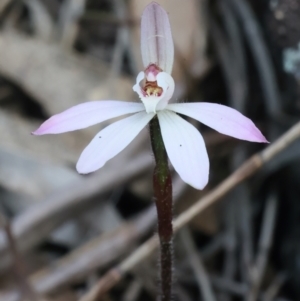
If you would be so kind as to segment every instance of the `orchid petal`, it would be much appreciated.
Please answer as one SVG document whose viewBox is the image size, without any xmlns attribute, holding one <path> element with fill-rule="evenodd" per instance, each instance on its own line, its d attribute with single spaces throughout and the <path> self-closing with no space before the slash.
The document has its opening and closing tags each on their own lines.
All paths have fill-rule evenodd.
<svg viewBox="0 0 300 301">
<path fill-rule="evenodd" d="M 139 112 L 144 110 L 144 106 L 142 104 L 138 103 L 119 101 L 92 101 L 77 105 L 63 112 L 53 116 L 47 120 L 35 131 L 31 134 L 38 135 L 51 134 L 55 134 L 67 132 L 85 128 L 90 126 L 110 119 L 116 117 L 131 113 Z"/>
<path fill-rule="evenodd" d="M 151 64 L 155 64 L 164 71 L 171 74 L 172 70 L 173 63 L 174 57 L 174 47 L 170 25 L 167 12 L 157 3 L 151 2 L 145 9 L 142 16 L 141 23 L 141 50 L 144 67 L 147 68 Z"/>
<path fill-rule="evenodd" d="M 82 174 L 93 172 L 102 167 L 109 160 L 115 156 L 125 148 L 138 134 L 154 116 L 154 114 L 148 114 L 145 112 L 140 112 L 124 119 L 118 121 L 108 126 L 99 132 L 81 154 L 76 167 L 78 172 Z"/>
<path fill-rule="evenodd" d="M 159 96 L 152 95 L 148 96 L 149 95 L 145 96 L 143 92 L 141 87 L 141 83 L 145 77 L 145 72 L 140 72 L 137 77 L 136 83 L 133 87 L 133 91 L 137 92 L 139 96 L 145 107 L 147 113 L 151 112 L 156 113 L 156 110 L 162 110 L 166 107 L 174 92 L 175 86 L 174 80 L 173 80 L 172 76 L 165 72 L 160 72 L 156 77 L 157 85 L 163 89 L 163 93 Z"/>
<path fill-rule="evenodd" d="M 179 104 L 171 104 L 167 106 L 167 110 L 168 109 L 195 119 L 221 133 L 236 138 L 253 142 L 259 142 L 264 143 L 268 142 L 259 130 L 250 119 L 246 117 L 236 110 L 226 106 L 212 103 L 181 103 Z"/>
<path fill-rule="evenodd" d="M 195 127 L 173 112 L 165 110 L 158 113 L 158 117 L 161 129 L 162 136 L 168 156 L 172 164 L 182 179 L 184 181 L 196 189 L 203 189 L 206 185 L 208 181 L 209 171 L 209 161 L 204 141 L 199 131 Z"/>
</svg>

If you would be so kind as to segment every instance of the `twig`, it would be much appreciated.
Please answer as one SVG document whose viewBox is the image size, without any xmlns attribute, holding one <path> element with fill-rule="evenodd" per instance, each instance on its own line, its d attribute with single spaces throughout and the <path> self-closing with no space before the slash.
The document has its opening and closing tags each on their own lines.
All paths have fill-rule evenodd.
<svg viewBox="0 0 300 301">
<path fill-rule="evenodd" d="M 94 197 L 102 194 L 125 181 L 129 181 L 149 167 L 153 160 L 150 155 L 142 154 L 134 158 L 121 157 L 113 161 L 111 166 L 107 169 L 104 167 L 103 171 L 99 171 L 98 173 L 66 187 L 54 194 L 41 201 L 31 209 L 24 212 L 13 221 L 13 231 L 20 251 L 27 251 L 31 249 L 43 240 L 53 229 L 57 228 L 60 224 L 80 210 L 90 207 L 94 201 Z M 55 269 L 55 263 L 50 270 L 53 273 L 43 273 L 44 277 L 38 280 L 49 285 L 41 285 L 45 289 L 40 290 L 38 284 L 37 291 L 44 293 L 52 292 L 53 285 L 59 286 L 72 281 L 72 277 L 80 271 L 84 271 L 84 267 L 78 267 L 79 271 L 72 267 L 72 262 L 65 258 L 69 265 L 65 266 L 66 277 L 58 279 L 59 272 L 59 268 Z M 7 268 L 10 263 L 10 259 L 5 238 L 4 233 L 0 231 L 0 254 L 1 258 L 0 265 L 0 272 Z M 175 201 L 180 197 L 184 187 L 180 186 L 180 182 L 176 184 L 176 179 L 174 185 L 176 192 Z M 137 227 L 143 228 L 149 218 L 148 213 L 146 213 Z M 219 142 L 215 139 L 210 140 L 209 136 L 205 136 L 205 141 L 211 146 Z M 153 217 L 153 224 L 155 221 L 155 208 L 152 209 Z M 81 257 L 72 258 L 79 263 Z M 124 161 L 126 166 L 122 167 L 122 174 L 119 168 L 124 165 Z M 98 259 L 99 267 L 102 265 Z M 80 256 L 80 251 L 75 253 Z M 68 270 L 74 273 L 67 273 Z M 55 279 L 55 282 L 48 280 Z M 136 222 L 140 221 L 137 218 Z M 103 243 L 107 242 L 104 239 Z"/>
<path fill-rule="evenodd" d="M 117 36 L 113 56 L 111 70 L 110 78 L 112 94 L 114 92 L 112 88 L 115 84 L 115 80 L 116 76 L 120 73 L 122 65 L 122 59 L 125 52 L 127 52 L 129 60 L 131 71 L 136 74 L 139 73 L 136 66 L 135 61 L 129 41 L 130 41 L 130 31 L 128 26 L 125 26 L 125 21 L 128 15 L 126 5 L 124 0 L 113 0 L 113 5 L 116 15 L 119 20 L 124 21 L 123 25 L 118 29 Z"/>
<path fill-rule="evenodd" d="M 236 59 L 236 64 L 237 72 L 239 76 L 238 80 L 240 92 L 241 100 L 236 104 L 235 108 L 239 110 L 241 109 L 245 109 L 245 102 L 247 94 L 248 88 L 248 83 L 247 81 L 248 77 L 247 70 L 246 55 L 243 43 L 243 38 L 242 31 L 239 24 L 237 17 L 232 10 L 229 1 L 231 0 L 219 1 L 220 8 L 223 14 L 225 25 L 227 29 L 228 34 L 234 55 Z"/>
<path fill-rule="evenodd" d="M 251 210 L 248 187 L 243 183 L 234 189 L 235 195 L 237 199 L 236 206 L 238 217 L 237 215 L 238 220 L 237 227 L 238 236 L 241 242 L 240 271 L 242 280 L 249 283 L 250 273 L 250 268 L 253 261 L 253 239 L 251 223 Z M 242 146 L 237 148 L 234 153 L 234 158 L 233 166 L 237 167 L 245 161 L 246 155 L 246 149 Z"/>
<path fill-rule="evenodd" d="M 201 255 L 204 260 L 208 258 L 210 258 L 214 255 L 219 251 L 223 249 L 225 243 L 226 237 L 222 232 L 221 234 L 217 235 L 216 236 L 212 238 L 211 242 L 207 245 L 201 250 Z"/>
<path fill-rule="evenodd" d="M 228 46 L 230 51 L 228 54 L 227 61 L 230 61 L 231 65 L 231 70 L 233 70 L 233 74 L 234 80 L 233 79 L 231 90 L 235 92 L 236 97 L 231 100 L 234 108 L 241 112 L 245 110 L 245 102 L 248 88 L 247 83 L 247 75 L 243 42 L 241 31 L 235 15 L 232 11 L 231 7 L 228 2 L 228 0 L 218 2 L 219 8 L 221 12 L 222 17 L 228 37 L 229 41 Z M 227 66 L 222 62 L 223 68 Z M 219 41 L 215 41 L 216 45 Z M 226 70 L 223 71 L 226 72 Z"/>
<path fill-rule="evenodd" d="M 110 87 L 110 93 L 113 98 L 115 93 L 114 91 L 115 81 L 121 71 L 123 60 L 124 54 L 126 49 L 128 45 L 129 37 L 129 29 L 124 26 L 120 26 L 117 31 L 116 40 L 113 51 L 111 67 L 109 79 Z M 126 8 L 124 0 L 113 0 L 113 7 L 116 14 L 119 19 L 122 20 L 126 18 Z"/>
<path fill-rule="evenodd" d="M 271 195 L 268 199 L 263 219 L 263 223 L 260 237 L 259 242 L 259 248 L 258 253 L 254 267 L 252 269 L 251 289 L 250 289 L 246 301 L 255 301 L 257 298 L 261 284 L 264 274 L 269 253 L 270 248 L 273 240 L 273 231 L 274 231 L 278 201 L 276 195 Z"/>
<path fill-rule="evenodd" d="M 261 152 L 254 155 L 250 158 L 239 168 L 220 184 L 207 195 L 201 199 L 196 203 L 179 216 L 174 222 L 174 229 L 177 230 L 184 226 L 194 218 L 201 212 L 209 206 L 213 204 L 227 193 L 234 187 L 235 187 L 240 183 L 251 176 L 261 168 L 275 156 L 286 148 L 297 139 L 300 137 L 300 121 L 278 139 L 271 145 Z"/>
<path fill-rule="evenodd" d="M 131 275 L 133 275 L 135 279 L 138 279 L 142 284 L 142 286 L 143 290 L 147 292 L 148 296 L 154 300 L 157 298 L 157 280 L 156 282 L 157 276 L 157 259 L 154 255 L 148 260 L 144 262 L 139 266 L 131 271 Z M 147 273 L 144 272 L 147 271 Z M 156 213 L 155 216 L 156 218 Z"/>
<path fill-rule="evenodd" d="M 174 230 L 177 231 L 188 223 L 200 213 L 208 207 L 215 203 L 232 189 L 258 171 L 264 165 L 283 150 L 300 137 L 300 122 L 299 122 L 272 144 L 260 153 L 254 155 L 250 158 L 238 169 L 214 189 L 209 193 L 176 218 L 174 222 Z M 154 235 L 127 258 L 121 263 L 104 275 L 100 280 L 80 301 L 94 301 L 96 297 L 101 295 L 106 292 L 119 282 L 126 273 L 131 270 L 152 253 L 158 246 L 158 240 L 157 235 Z"/>
<path fill-rule="evenodd" d="M 0 71 L 2 76 L 12 81 L 40 103 L 43 107 L 46 113 L 50 115 L 60 112 L 85 100 L 99 99 L 100 94 L 102 98 L 109 96 L 109 88 L 107 84 L 109 71 L 106 65 L 102 62 L 73 53 L 67 51 L 55 43 L 47 43 L 39 39 L 29 38 L 7 30 L 3 30 L 0 36 Z M 116 81 L 115 90 L 117 99 L 132 99 L 132 85 L 130 80 L 122 75 Z M 42 67 L 47 65 L 47 69 Z"/>
<path fill-rule="evenodd" d="M 280 289 L 286 280 L 287 278 L 286 274 L 280 273 L 282 274 L 277 275 L 273 281 L 270 285 L 265 292 L 262 297 L 262 301 L 270 301 L 274 300 Z"/>
<path fill-rule="evenodd" d="M 227 1 L 220 1 L 219 5 L 229 38 L 229 42 L 227 42 L 216 22 L 212 21 L 211 29 L 213 34 L 216 49 L 221 65 L 223 71 L 227 80 L 227 84 L 230 97 L 229 100 L 232 106 L 242 112 L 245 112 L 246 89 L 247 85 L 244 58 L 242 44 L 239 29 L 235 17 Z M 236 237 L 238 233 L 237 229 L 238 225 L 236 218 L 237 210 L 240 209 L 239 216 L 243 215 L 243 217 L 237 221 L 241 222 L 242 238 L 242 271 L 248 271 L 244 268 L 244 264 L 250 267 L 251 241 L 249 215 L 250 213 L 245 186 L 241 185 L 231 192 L 230 202 L 226 209 L 227 213 L 226 226 L 227 224 L 227 243 L 225 244 L 224 277 L 227 279 L 233 279 L 236 272 L 236 254 L 237 250 Z M 234 170 L 244 162 L 245 152 L 245 147 L 239 147 L 234 150 L 233 157 L 232 170 Z M 229 300 L 229 296 L 225 292 L 220 295 L 221 300 L 225 301 Z"/>
<path fill-rule="evenodd" d="M 212 289 L 210 281 L 202 261 L 202 259 L 198 253 L 189 229 L 186 227 L 180 231 L 180 237 L 186 250 L 188 259 L 189 259 L 191 267 L 195 275 L 196 280 L 202 295 L 202 299 L 206 301 L 216 301 L 216 298 Z"/>
<path fill-rule="evenodd" d="M 228 292 L 237 296 L 245 296 L 248 291 L 248 287 L 246 284 L 233 281 L 229 279 L 229 280 L 225 278 L 216 276 L 212 275 L 214 276 L 211 276 L 211 280 L 212 284 L 216 289 Z"/>
<path fill-rule="evenodd" d="M 134 301 L 138 299 L 139 294 L 140 294 L 142 289 L 142 285 L 140 281 L 138 280 L 133 280 L 129 286 L 128 287 L 125 293 L 124 292 L 124 297 L 121 299 L 124 301 Z"/>
<path fill-rule="evenodd" d="M 247 87 L 246 76 L 246 68 L 244 60 L 244 54 L 240 31 L 235 15 L 232 13 L 232 9 L 228 2 L 221 0 L 218 3 L 228 36 L 228 42 L 215 20 L 211 19 L 211 29 L 216 51 L 219 58 L 220 64 L 225 77 L 229 93 L 229 100 L 232 106 L 243 113 L 245 110 L 245 104 Z M 249 205 L 246 187 L 240 185 L 231 192 L 229 204 L 226 208 L 226 226 L 227 238 L 225 246 L 225 255 L 223 276 L 227 279 L 234 279 L 237 267 L 236 258 L 237 246 L 236 242 L 238 231 L 238 222 L 241 222 L 242 240 L 242 274 L 245 274 L 245 262 L 249 269 L 252 249 L 251 245 L 250 224 L 249 213 L 250 215 Z M 245 147 L 237 147 L 232 155 L 235 160 L 231 163 L 233 171 L 244 161 L 245 153 Z M 220 300 L 225 301 L 229 300 L 228 294 L 224 291 L 220 296 Z M 244 216 L 237 221 L 236 218 L 238 209 L 240 209 L 239 216 Z"/>
<path fill-rule="evenodd" d="M 26 211 L 14 220 L 12 224 L 12 229 L 21 252 L 27 251 L 35 246 L 39 243 L 54 229 L 72 215 L 93 202 L 92 197 L 102 194 L 110 190 L 120 184 L 129 181 L 147 169 L 152 164 L 152 159 L 150 155 L 145 154 L 141 154 L 134 159 L 126 160 L 126 156 L 112 162 L 111 168 L 104 169 L 93 175 L 87 178 L 82 178 L 74 183 L 47 197 L 31 209 Z M 9 262 L 6 242 L 2 233 L 0 231 L 0 251 L 1 261 L 0 268 L 6 268 Z"/>
<path fill-rule="evenodd" d="M 11 1 L 12 3 L 12 0 L 2 0 L 0 3 L 0 12 L 1 14 L 3 10 L 4 12 L 4 10 L 8 5 Z"/>
<path fill-rule="evenodd" d="M 192 301 L 193 299 L 191 298 L 186 290 L 186 289 L 182 288 L 184 287 L 180 285 L 176 285 L 176 293 L 178 300 L 183 301 Z"/>
<path fill-rule="evenodd" d="M 153 251 L 158 247 L 159 243 L 158 237 L 159 236 L 155 235 L 149 239 L 132 254 L 128 257 L 116 267 L 111 269 L 99 280 L 97 284 L 80 299 L 80 301 L 94 301 L 98 296 L 102 296 L 106 292 L 108 291 L 120 281 L 125 273 L 131 270 L 139 263 L 145 258 L 152 254 Z"/>
<path fill-rule="evenodd" d="M 78 31 L 78 22 L 79 18 L 83 15 L 84 11 L 85 5 L 86 0 L 67 0 L 62 3 L 61 9 L 59 13 L 58 28 L 60 31 L 60 40 L 61 44 L 67 48 L 71 48 L 76 40 Z"/>
<path fill-rule="evenodd" d="M 48 294 L 79 279 L 84 279 L 90 273 L 98 269 L 106 267 L 121 256 L 128 253 L 147 232 L 154 227 L 156 216 L 155 207 L 150 207 L 136 217 L 132 220 L 125 222 L 115 229 L 93 239 L 64 257 L 51 264 L 51 266 L 43 269 L 32 275 L 30 279 L 37 291 L 44 294 Z"/>
<path fill-rule="evenodd" d="M 228 90 L 228 93 L 234 104 L 238 103 L 240 98 L 239 91 L 236 80 L 235 64 L 231 54 L 232 49 L 230 49 L 228 43 L 225 39 L 219 26 L 212 16 L 210 16 L 210 28 L 212 39 L 214 43 L 218 58 L 220 62 Z"/>
<path fill-rule="evenodd" d="M 50 294 L 79 280 L 84 280 L 90 274 L 97 270 L 101 270 L 120 258 L 120 257 L 129 252 L 132 248 L 141 238 L 145 236 L 154 225 L 156 220 L 156 210 L 154 204 L 150 207 L 131 220 L 126 222 L 114 229 L 89 241 L 62 258 L 52 263 L 50 267 L 43 268 L 35 273 L 28 279 L 37 292 L 44 295 Z M 137 270 L 132 272 L 140 281 L 149 293 L 156 292 L 156 288 L 153 290 L 148 279 L 152 275 L 144 275 Z M 18 294 L 8 290 L 5 295 L 0 294 L 0 301 L 18 301 Z M 178 184 L 178 176 L 174 181 L 174 187 L 176 187 L 176 193 L 175 202 L 181 197 L 184 186 L 180 186 L 181 180 Z"/>
<path fill-rule="evenodd" d="M 226 238 L 224 244 L 224 256 L 223 273 L 223 277 L 229 280 L 233 280 L 236 273 L 237 265 L 237 227 L 236 214 L 237 210 L 236 205 L 240 200 L 240 196 L 238 192 L 236 187 L 229 195 L 228 199 L 224 205 L 226 207 L 225 216 L 225 234 L 224 234 Z M 230 301 L 229 296 L 226 291 L 219 295 L 219 299 L 222 301 Z M 234 150 L 234 155 L 236 152 Z"/>
<path fill-rule="evenodd" d="M 245 36 L 248 42 L 249 48 L 251 49 L 258 71 L 258 75 L 260 76 L 262 84 L 261 84 L 266 102 L 269 105 L 266 105 L 266 109 L 271 117 L 277 117 L 281 111 L 280 110 L 280 104 L 279 93 L 275 77 L 275 73 L 272 64 L 270 55 L 266 45 L 265 44 L 259 25 L 252 11 L 250 6 L 247 1 L 243 0 L 231 0 L 231 4 L 239 17 L 242 24 L 245 32 Z"/>
<path fill-rule="evenodd" d="M 79 280 L 84 280 L 90 274 L 98 269 L 103 269 L 123 255 L 128 254 L 141 238 L 145 236 L 154 225 L 156 220 L 156 211 L 153 205 L 133 219 L 125 222 L 116 228 L 97 237 L 91 240 L 60 259 L 54 262 L 48 267 L 39 270 L 30 276 L 29 280 L 35 291 L 43 295 L 50 294 Z M 18 297 L 11 292 L 8 292 L 10 296 L 9 301 L 17 301 Z M 6 301 L 5 297 L 0 294 L 0 301 Z"/>
<path fill-rule="evenodd" d="M 212 285 L 217 289 L 226 291 L 237 296 L 244 296 L 248 293 L 249 289 L 248 285 L 244 284 L 245 283 L 240 283 L 216 276 L 212 275 L 211 278 Z M 286 278 L 287 278 L 285 274 L 280 274 L 276 276 L 276 277 L 269 287 L 268 287 L 266 291 L 261 294 L 258 299 L 258 300 L 265 301 L 281 301 L 278 299 L 274 299 L 276 296 L 279 290 L 286 280 Z M 287 301 L 291 301 L 289 300 L 284 300 Z"/>
<path fill-rule="evenodd" d="M 37 294 L 33 289 L 27 280 L 23 262 L 19 254 L 18 250 L 13 234 L 12 234 L 10 222 L 7 219 L 1 212 L 0 215 L 0 227 L 4 229 L 8 243 L 8 248 L 9 246 L 10 253 L 13 259 L 13 271 L 16 282 L 19 286 L 19 287 L 24 299 L 29 298 L 29 300 L 36 301 L 40 300 L 39 296 Z"/>
<path fill-rule="evenodd" d="M 53 37 L 54 29 L 54 25 L 50 15 L 42 1 L 34 0 L 26 0 L 24 1 L 28 7 L 30 14 L 31 21 L 35 32 L 38 38 L 40 38 L 46 41 L 50 41 Z"/>
</svg>

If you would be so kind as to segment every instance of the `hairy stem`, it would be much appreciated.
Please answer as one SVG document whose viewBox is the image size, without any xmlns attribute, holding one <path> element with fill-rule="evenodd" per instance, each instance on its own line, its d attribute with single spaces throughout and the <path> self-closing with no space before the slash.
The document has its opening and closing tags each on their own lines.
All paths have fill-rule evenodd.
<svg viewBox="0 0 300 301">
<path fill-rule="evenodd" d="M 156 163 L 153 176 L 153 186 L 158 218 L 158 231 L 160 242 L 160 269 L 161 301 L 170 301 L 172 297 L 172 281 L 173 259 L 172 252 L 173 248 L 172 243 L 173 232 L 172 223 L 172 181 L 170 171 L 168 165 L 168 159 L 164 145 L 158 120 L 156 116 L 150 123 L 150 131 L 152 148 L 153 150 Z"/>
</svg>

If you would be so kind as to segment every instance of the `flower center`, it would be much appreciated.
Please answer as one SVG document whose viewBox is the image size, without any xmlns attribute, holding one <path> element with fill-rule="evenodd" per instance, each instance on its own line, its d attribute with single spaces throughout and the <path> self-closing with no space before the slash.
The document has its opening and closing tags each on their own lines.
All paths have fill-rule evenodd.
<svg viewBox="0 0 300 301">
<path fill-rule="evenodd" d="M 157 85 L 157 81 L 156 78 L 158 74 L 162 71 L 158 66 L 154 64 L 151 64 L 146 68 L 145 73 L 145 84 L 143 88 L 143 93 L 145 97 L 153 96 L 158 97 L 162 95 L 163 91 L 163 89 Z"/>
<path fill-rule="evenodd" d="M 143 89 L 145 96 L 153 96 L 157 97 L 162 95 L 163 91 L 163 89 L 157 85 L 157 81 L 146 81 L 146 83 Z"/>
</svg>

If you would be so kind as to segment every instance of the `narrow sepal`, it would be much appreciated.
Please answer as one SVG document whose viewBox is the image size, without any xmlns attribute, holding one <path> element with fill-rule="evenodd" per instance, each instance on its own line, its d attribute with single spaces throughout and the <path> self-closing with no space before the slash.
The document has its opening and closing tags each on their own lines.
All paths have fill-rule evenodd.
<svg viewBox="0 0 300 301">
<path fill-rule="evenodd" d="M 173 64 L 174 56 L 174 46 L 172 36 L 171 29 L 167 12 L 156 2 L 151 2 L 145 9 L 142 16 L 141 25 L 141 49 L 143 62 L 145 69 L 151 64 L 155 64 L 164 71 L 171 74 Z"/>
</svg>

